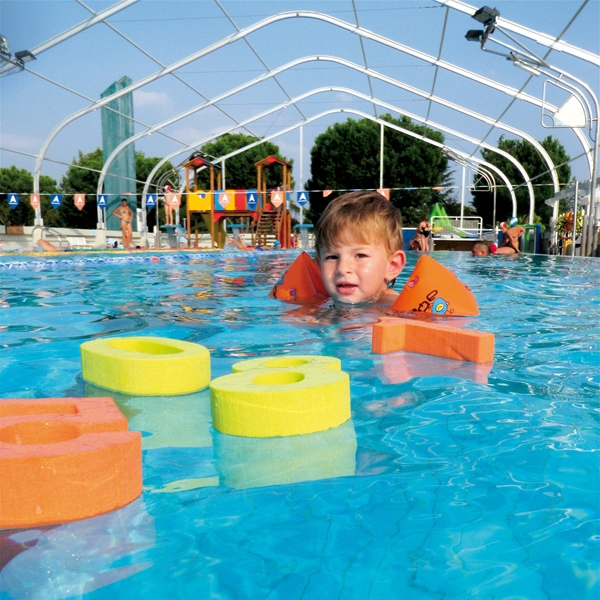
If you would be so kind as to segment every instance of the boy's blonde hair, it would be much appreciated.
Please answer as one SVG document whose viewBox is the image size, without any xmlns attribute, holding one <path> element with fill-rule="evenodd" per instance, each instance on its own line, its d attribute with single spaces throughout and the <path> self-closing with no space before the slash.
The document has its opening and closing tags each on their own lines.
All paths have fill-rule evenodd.
<svg viewBox="0 0 600 600">
<path fill-rule="evenodd" d="M 321 259 L 321 252 L 339 242 L 342 234 L 349 234 L 357 240 L 366 244 L 383 242 L 389 254 L 403 249 L 402 220 L 400 211 L 396 208 L 381 194 L 371 191 L 360 191 L 345 194 L 333 200 L 327 207 L 317 223 L 315 230 L 316 251 L 317 259 Z"/>
</svg>

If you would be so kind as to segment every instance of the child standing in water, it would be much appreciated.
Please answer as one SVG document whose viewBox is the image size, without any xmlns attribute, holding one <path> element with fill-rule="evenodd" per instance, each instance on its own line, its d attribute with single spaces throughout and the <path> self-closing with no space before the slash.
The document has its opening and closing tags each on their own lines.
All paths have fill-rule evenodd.
<svg viewBox="0 0 600 600">
<path fill-rule="evenodd" d="M 321 268 L 324 286 L 336 303 L 355 305 L 364 303 L 375 304 L 387 309 L 399 294 L 392 289 L 396 277 L 400 274 L 406 262 L 406 257 L 403 251 L 402 221 L 400 212 L 381 194 L 369 191 L 347 193 L 332 201 L 324 211 L 315 228 L 316 258 Z"/>
</svg>

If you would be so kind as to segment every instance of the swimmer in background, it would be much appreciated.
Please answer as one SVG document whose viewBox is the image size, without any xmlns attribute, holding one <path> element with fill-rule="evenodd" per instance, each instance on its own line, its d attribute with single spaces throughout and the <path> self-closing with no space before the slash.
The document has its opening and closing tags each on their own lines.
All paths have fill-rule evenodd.
<svg viewBox="0 0 600 600">
<path fill-rule="evenodd" d="M 519 225 L 516 217 L 512 217 L 510 220 L 508 226 L 505 222 L 501 223 L 501 230 L 503 234 L 502 242 L 494 254 L 503 255 L 512 255 L 520 253 L 519 246 L 519 240 L 526 230 Z"/>
<path fill-rule="evenodd" d="M 131 247 L 131 243 L 133 235 L 132 228 L 133 212 L 129 207 L 126 199 L 122 197 L 121 205 L 114 210 L 111 214 L 121 220 L 121 226 L 123 247 L 127 249 Z"/>
<path fill-rule="evenodd" d="M 471 256 L 479 257 L 483 256 L 485 257 L 490 255 L 490 247 L 486 244 L 482 242 L 476 242 L 473 247 L 471 252 Z"/>
<path fill-rule="evenodd" d="M 399 294 L 391 288 L 405 265 L 406 257 L 403 251 L 402 221 L 400 212 L 380 193 L 369 191 L 347 193 L 335 199 L 326 208 L 315 227 L 316 259 L 322 270 L 323 284 L 335 303 L 353 305 L 366 303 L 389 309 Z"/>
<path fill-rule="evenodd" d="M 411 250 L 422 252 L 429 251 L 430 247 L 430 241 L 431 227 L 429 221 L 421 221 L 418 226 L 416 230 L 415 236 L 410 240 L 410 246 Z"/>
</svg>

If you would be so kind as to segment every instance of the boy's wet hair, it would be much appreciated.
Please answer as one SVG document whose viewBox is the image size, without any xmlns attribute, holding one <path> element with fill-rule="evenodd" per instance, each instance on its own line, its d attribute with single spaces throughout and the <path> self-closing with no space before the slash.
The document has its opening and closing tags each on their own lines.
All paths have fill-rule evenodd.
<svg viewBox="0 0 600 600">
<path fill-rule="evenodd" d="M 315 230 L 316 254 L 319 259 L 321 251 L 341 241 L 341 236 L 347 233 L 360 242 L 365 244 L 383 242 L 390 254 L 403 249 L 402 220 L 400 211 L 389 201 L 379 193 L 371 191 L 360 191 L 345 194 L 333 200 L 327 207 L 317 223 Z"/>
</svg>

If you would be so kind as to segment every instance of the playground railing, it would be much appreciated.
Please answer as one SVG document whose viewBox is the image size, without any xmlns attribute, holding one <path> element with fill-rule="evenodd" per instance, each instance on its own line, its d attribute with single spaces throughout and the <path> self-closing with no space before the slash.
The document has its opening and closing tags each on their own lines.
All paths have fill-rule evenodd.
<svg viewBox="0 0 600 600">
<path fill-rule="evenodd" d="M 432 235 L 436 238 L 462 238 L 481 239 L 482 235 L 482 217 L 463 217 L 437 216 L 431 217 Z"/>
</svg>

